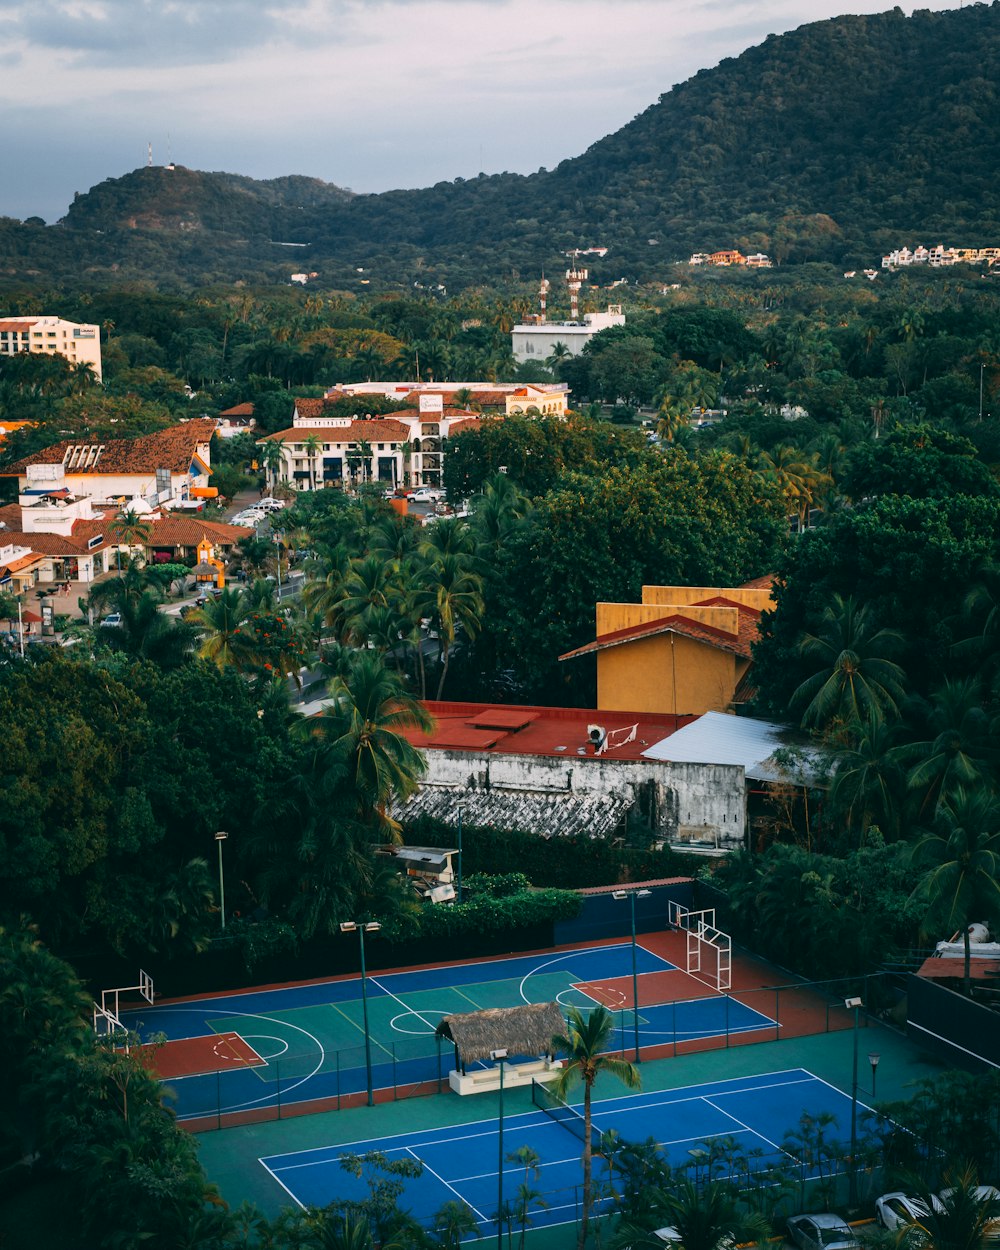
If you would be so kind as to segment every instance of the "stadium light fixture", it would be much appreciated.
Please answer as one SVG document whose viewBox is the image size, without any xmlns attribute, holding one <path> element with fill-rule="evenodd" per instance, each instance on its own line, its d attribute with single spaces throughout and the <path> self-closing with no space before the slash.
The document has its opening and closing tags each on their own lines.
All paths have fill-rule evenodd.
<svg viewBox="0 0 1000 1250">
<path fill-rule="evenodd" d="M 229 836 L 227 832 L 223 831 L 216 831 L 215 836 L 218 846 L 219 876 L 220 912 L 221 920 L 221 929 L 225 930 L 224 874 L 223 871 L 223 843 Z"/>
<path fill-rule="evenodd" d="M 497 1250 L 503 1250 L 503 1187 L 504 1153 L 503 1139 L 504 1129 L 504 1085 L 505 1063 L 508 1057 L 508 1048 L 498 1048 L 490 1051 L 490 1056 L 493 1061 L 499 1063 L 500 1071 L 498 1136 L 499 1142 L 497 1230 Z"/>
<path fill-rule="evenodd" d="M 857 1180 L 857 1116 L 858 1082 L 859 1013 L 863 1000 L 859 997 L 851 997 L 844 1000 L 846 1007 L 854 1011 L 853 1033 L 852 1103 L 851 1108 L 851 1155 L 849 1183 L 849 1200 L 852 1207 L 856 1207 L 858 1199 Z"/>
<path fill-rule="evenodd" d="M 367 1104 L 371 1108 L 374 1104 L 373 1091 L 373 1078 L 371 1052 L 371 1043 L 368 1011 L 364 933 L 378 932 L 382 926 L 377 922 L 367 922 L 345 921 L 340 924 L 340 930 L 346 933 L 357 932 L 359 936 L 362 996 L 366 1062 Z"/>
</svg>

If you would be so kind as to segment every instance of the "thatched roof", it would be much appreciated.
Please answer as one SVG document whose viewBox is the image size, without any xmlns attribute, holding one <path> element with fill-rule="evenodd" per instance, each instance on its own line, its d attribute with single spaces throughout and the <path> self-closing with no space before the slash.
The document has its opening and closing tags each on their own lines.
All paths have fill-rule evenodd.
<svg viewBox="0 0 1000 1250">
<path fill-rule="evenodd" d="M 476 1061 L 489 1059 L 492 1051 L 506 1048 L 510 1054 L 532 1056 L 552 1053 L 552 1037 L 565 1032 L 565 1020 L 557 1003 L 550 1002 L 507 1008 L 497 1008 L 447 1016 L 442 1019 L 436 1030 L 438 1036 L 454 1042 L 458 1049 L 460 1062 L 463 1066 Z"/>
</svg>

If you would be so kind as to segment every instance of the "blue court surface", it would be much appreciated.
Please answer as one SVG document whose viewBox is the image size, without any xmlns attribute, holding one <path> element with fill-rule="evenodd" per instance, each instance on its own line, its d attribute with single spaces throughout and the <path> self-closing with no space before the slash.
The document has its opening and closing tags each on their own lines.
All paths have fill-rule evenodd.
<svg viewBox="0 0 1000 1250">
<path fill-rule="evenodd" d="M 322 1099 L 327 1104 L 366 1089 L 365 1029 L 360 977 L 150 1005 L 122 1014 L 123 1023 L 145 1041 L 160 1034 L 168 1043 L 201 1038 L 206 1045 L 189 1050 L 200 1057 L 168 1079 L 180 1120 L 239 1114 L 250 1115 L 269 1108 Z M 487 1008 L 551 1001 L 588 1010 L 600 1004 L 611 1009 L 617 1026 L 611 1050 L 628 1050 L 634 1043 L 635 1015 L 632 1008 L 632 947 L 627 941 L 584 949 L 368 975 L 368 1018 L 374 1089 L 390 1089 L 445 1080 L 454 1063 L 452 1047 L 435 1040 L 435 1028 L 444 1016 Z M 777 1029 L 772 1019 L 729 996 L 710 993 L 669 962 L 641 946 L 637 948 L 640 1046 L 664 1046 L 693 1039 Z M 235 1039 L 236 1048 L 213 1044 L 223 1035 Z"/>
<path fill-rule="evenodd" d="M 626 1141 L 641 1143 L 653 1137 L 673 1167 L 691 1166 L 691 1152 L 712 1138 L 731 1138 L 743 1152 L 760 1151 L 765 1158 L 784 1157 L 788 1164 L 802 1165 L 795 1155 L 781 1149 L 787 1133 L 797 1130 L 802 1116 L 832 1114 L 836 1121 L 827 1128 L 827 1140 L 849 1135 L 851 1097 L 801 1068 L 702 1084 L 681 1089 L 626 1096 L 593 1102 L 593 1139 L 596 1145 L 601 1133 L 614 1128 Z M 494 1119 L 262 1158 L 260 1162 L 299 1206 L 325 1206 L 333 1201 L 367 1197 L 365 1184 L 340 1167 L 341 1154 L 382 1151 L 391 1159 L 409 1158 L 423 1163 L 423 1175 L 407 1182 L 400 1204 L 427 1228 L 433 1226 L 435 1214 L 448 1201 L 464 1201 L 472 1208 L 482 1235 L 496 1229 L 499 1153 L 498 1122 Z M 577 1216 L 582 1180 L 581 1139 L 540 1110 L 504 1118 L 504 1158 L 526 1145 L 539 1155 L 543 1172 L 530 1186 L 546 1196 L 547 1208 L 531 1208 L 532 1227 L 570 1222 Z M 524 1167 L 508 1160 L 504 1166 L 504 1196 L 512 1201 L 524 1176 Z M 604 1163 L 594 1158 L 595 1182 L 601 1179 Z M 803 1179 L 810 1179 L 810 1169 L 803 1167 Z"/>
</svg>

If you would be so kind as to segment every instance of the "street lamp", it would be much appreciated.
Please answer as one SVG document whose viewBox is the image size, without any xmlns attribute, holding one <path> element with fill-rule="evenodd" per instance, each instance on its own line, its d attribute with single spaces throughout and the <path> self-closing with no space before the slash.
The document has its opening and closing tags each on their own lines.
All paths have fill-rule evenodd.
<svg viewBox="0 0 1000 1250">
<path fill-rule="evenodd" d="M 345 932 L 357 932 L 359 936 L 360 948 L 361 981 L 363 1010 L 363 1019 L 366 1059 L 367 1103 L 370 1107 L 374 1105 L 370 1031 L 369 1026 L 366 977 L 365 948 L 364 936 L 366 932 L 371 933 L 379 931 L 382 926 L 377 922 L 360 922 L 349 921 L 340 923 L 340 931 Z"/>
<path fill-rule="evenodd" d="M 219 831 L 214 835 L 218 845 L 219 877 L 219 885 L 221 928 L 225 930 L 224 874 L 223 871 L 223 843 L 229 836 L 227 832 L 223 831 Z"/>
<path fill-rule="evenodd" d="M 463 809 L 460 802 L 457 809 L 457 845 L 458 855 L 457 878 L 457 902 L 462 903 L 462 825 Z"/>
<path fill-rule="evenodd" d="M 872 1075 L 872 1098 L 874 1099 L 876 1091 L 876 1077 L 877 1069 L 880 1059 L 880 1054 L 871 1051 L 868 1056 L 868 1060 L 871 1067 Z"/>
<path fill-rule="evenodd" d="M 634 891 L 617 890 L 612 893 L 613 898 L 620 901 L 629 898 L 631 907 L 631 937 L 632 959 L 633 999 L 634 1031 L 635 1063 L 639 1064 L 641 1060 L 640 1049 L 637 980 L 637 948 L 635 902 L 636 897 L 645 897 L 650 895 L 652 891 L 645 889 Z"/>
<path fill-rule="evenodd" d="M 854 1012 L 853 1035 L 853 1062 L 851 1124 L 851 1146 L 850 1201 L 852 1207 L 857 1205 L 857 1105 L 858 1083 L 858 1044 L 859 1012 L 863 1002 L 860 997 L 845 998 L 845 1006 Z"/>
<path fill-rule="evenodd" d="M 281 603 L 281 550 L 280 535 L 276 532 L 273 536 L 273 540 L 276 548 L 277 570 L 276 595 L 277 601 Z"/>
<path fill-rule="evenodd" d="M 498 1138 L 499 1142 L 498 1185 L 497 1238 L 497 1250 L 503 1250 L 503 1182 L 504 1160 L 503 1138 L 504 1128 L 504 1064 L 508 1057 L 508 1051 L 505 1047 L 490 1051 L 491 1060 L 500 1064 L 499 1111 Z"/>
</svg>

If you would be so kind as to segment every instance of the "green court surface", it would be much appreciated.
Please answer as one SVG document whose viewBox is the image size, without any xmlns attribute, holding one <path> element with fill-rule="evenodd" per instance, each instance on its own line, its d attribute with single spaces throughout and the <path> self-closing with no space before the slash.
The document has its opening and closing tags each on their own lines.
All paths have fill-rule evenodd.
<svg viewBox="0 0 1000 1250">
<path fill-rule="evenodd" d="M 494 1092 L 461 1097 L 445 1093 L 222 1129 L 199 1135 L 200 1157 L 208 1175 L 233 1207 L 247 1199 L 272 1216 L 290 1203 L 289 1195 L 259 1163 L 260 1158 L 301 1150 L 362 1142 L 376 1138 L 431 1128 L 454 1127 L 497 1118 L 500 1101 Z M 763 1074 L 780 1068 L 803 1067 L 846 1093 L 851 1089 L 854 1034 L 849 1030 L 643 1062 L 641 1069 L 643 1091 L 671 1090 L 721 1078 Z M 863 1060 L 872 1052 L 879 1052 L 877 1102 L 909 1097 L 915 1082 L 944 1070 L 904 1036 L 874 1024 L 859 1033 Z M 575 1232 L 570 1225 L 529 1234 L 537 1250 L 560 1250 L 573 1244 Z M 505 1092 L 505 1116 L 531 1110 L 531 1089 L 517 1088 Z M 595 1087 L 595 1099 L 619 1097 L 623 1092 L 621 1084 L 606 1076 Z M 870 1100 L 871 1092 L 863 1062 L 858 1097 Z M 437 1005 L 442 1001 L 438 991 L 427 991 Z"/>
</svg>

